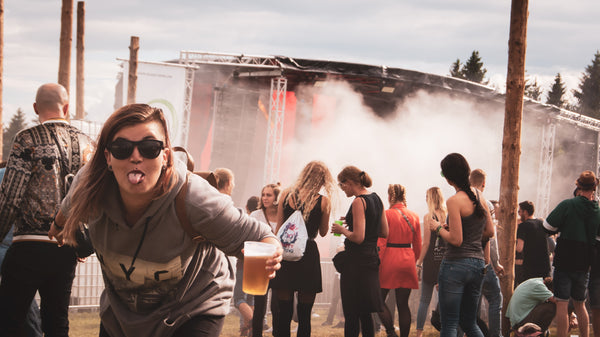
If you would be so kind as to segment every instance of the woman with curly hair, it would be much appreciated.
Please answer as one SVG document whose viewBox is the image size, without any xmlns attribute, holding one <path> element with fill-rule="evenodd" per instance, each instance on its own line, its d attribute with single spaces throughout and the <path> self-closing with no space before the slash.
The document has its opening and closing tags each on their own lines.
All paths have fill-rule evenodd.
<svg viewBox="0 0 600 337">
<path fill-rule="evenodd" d="M 312 161 L 305 166 L 297 180 L 293 185 L 282 192 L 279 198 L 277 232 L 287 218 L 291 216 L 296 210 L 301 210 L 309 239 L 306 244 L 304 254 L 299 261 L 282 261 L 281 268 L 270 284 L 275 291 L 279 300 L 279 322 L 278 337 L 285 337 L 290 336 L 290 328 L 293 312 L 293 303 L 294 293 L 298 292 L 298 302 L 297 306 L 298 324 L 297 337 L 311 336 L 311 313 L 316 294 L 322 292 L 322 281 L 319 252 L 315 240 L 317 233 L 324 237 L 328 231 L 328 223 L 331 210 L 331 198 L 335 185 L 332 175 L 326 165 L 319 161 Z M 326 195 L 319 194 L 322 189 Z"/>
<path fill-rule="evenodd" d="M 468 163 L 462 155 L 457 153 L 453 153 L 446 156 L 441 162 L 442 175 L 457 192 L 447 200 L 448 218 L 438 221 L 432 220 L 429 230 L 433 231 L 447 242 L 447 248 L 440 267 L 438 283 L 439 287 L 439 300 L 441 320 L 441 337 L 455 337 L 459 324 L 468 337 L 484 336 L 477 324 L 477 313 L 485 267 L 482 238 L 493 236 L 494 230 L 490 214 L 485 200 L 478 190 L 472 187 L 469 182 L 470 168 Z"/>
<path fill-rule="evenodd" d="M 378 195 L 367 190 L 372 184 L 372 180 L 368 174 L 354 166 L 346 166 L 338 175 L 339 186 L 345 193 L 347 197 L 355 197 L 350 208 L 345 216 L 346 228 L 336 223 L 332 224 L 332 232 L 342 234 L 346 237 L 344 244 L 348 263 L 344 264 L 339 271 L 341 275 L 340 284 L 342 303 L 345 319 L 344 336 L 358 336 L 362 329 L 362 337 L 374 337 L 374 328 L 371 313 L 382 311 L 384 306 L 380 288 L 379 271 L 380 260 L 377 250 L 377 243 L 378 237 L 388 237 L 388 225 L 387 220 L 383 213 L 383 204 Z"/>
</svg>

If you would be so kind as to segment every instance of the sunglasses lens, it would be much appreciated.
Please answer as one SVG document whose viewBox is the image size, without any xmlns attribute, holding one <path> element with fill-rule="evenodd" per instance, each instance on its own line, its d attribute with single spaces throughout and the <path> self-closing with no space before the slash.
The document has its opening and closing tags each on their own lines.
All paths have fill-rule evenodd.
<svg viewBox="0 0 600 337">
<path fill-rule="evenodd" d="M 141 156 L 148 159 L 152 159 L 156 158 L 164 147 L 163 142 L 158 140 L 145 140 L 134 142 L 128 140 L 122 139 L 117 139 L 108 146 L 108 149 L 115 159 L 122 160 L 129 158 L 132 154 L 134 148 L 136 145 Z"/>
<path fill-rule="evenodd" d="M 109 145 L 108 148 L 113 157 L 119 160 L 122 160 L 127 158 L 130 157 L 133 151 L 134 145 L 133 143 L 125 140 L 116 140 Z"/>
<path fill-rule="evenodd" d="M 152 159 L 157 158 L 163 148 L 163 145 L 162 141 L 154 140 L 145 140 L 143 141 L 138 142 L 137 147 L 138 145 L 138 150 L 142 156 L 148 159 Z"/>
</svg>

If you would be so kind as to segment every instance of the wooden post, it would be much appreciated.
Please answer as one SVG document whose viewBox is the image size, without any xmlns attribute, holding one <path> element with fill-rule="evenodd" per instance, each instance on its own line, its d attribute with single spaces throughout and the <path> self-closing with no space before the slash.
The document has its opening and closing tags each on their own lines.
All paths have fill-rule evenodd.
<svg viewBox="0 0 600 337">
<path fill-rule="evenodd" d="M 61 24 L 60 45 L 59 70 L 58 73 L 58 83 L 64 86 L 68 93 L 70 92 L 70 68 L 71 56 L 72 34 L 73 8 L 73 0 L 62 0 Z"/>
<path fill-rule="evenodd" d="M 85 48 L 84 39 L 85 17 L 85 3 L 82 1 L 78 1 L 77 6 L 77 18 L 76 61 L 76 118 L 81 120 L 85 118 L 84 103 L 84 52 Z"/>
<path fill-rule="evenodd" d="M 503 311 L 502 316 L 506 322 L 505 315 L 508 304 L 513 293 L 514 275 L 514 264 L 517 222 L 519 169 L 521 149 L 521 131 L 525 77 L 526 36 L 527 30 L 528 6 L 528 0 L 512 0 L 511 9 L 508 64 L 504 127 L 502 150 L 502 165 L 500 193 L 500 211 L 499 224 L 503 227 L 502 236 L 499 240 L 501 256 L 501 262 L 505 269 L 505 275 L 500 282 L 503 295 Z M 503 324 L 503 332 L 504 336 L 509 336 L 510 323 Z"/>
<path fill-rule="evenodd" d="M 3 47 L 4 41 L 3 37 L 4 31 L 4 0 L 0 0 L 0 126 L 2 131 L 4 130 L 4 125 L 2 121 L 3 113 L 3 107 L 2 109 L 3 101 Z M 3 132 L 0 133 L 0 161 L 4 160 L 2 155 L 3 143 L 4 142 L 3 137 Z"/>
<path fill-rule="evenodd" d="M 137 80 L 138 50 L 139 52 L 139 37 L 135 36 L 131 36 L 130 49 L 129 67 L 128 82 L 128 87 L 127 104 L 135 103 L 136 98 Z"/>
</svg>

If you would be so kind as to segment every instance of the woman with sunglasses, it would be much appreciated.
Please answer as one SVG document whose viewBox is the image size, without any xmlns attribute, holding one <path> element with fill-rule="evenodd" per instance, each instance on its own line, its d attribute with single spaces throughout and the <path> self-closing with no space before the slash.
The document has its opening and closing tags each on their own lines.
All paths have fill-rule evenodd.
<svg viewBox="0 0 600 337">
<path fill-rule="evenodd" d="M 77 175 L 70 192 L 64 200 L 50 232 L 62 242 L 73 245 L 80 221 L 88 224 L 91 238 L 101 265 L 106 287 L 101 299 L 100 310 L 101 323 L 100 336 L 120 337 L 145 336 L 219 336 L 229 308 L 234 282 L 233 268 L 224 254 L 240 256 L 244 241 L 263 241 L 277 246 L 277 252 L 267 262 L 266 268 L 272 278 L 280 265 L 282 248 L 268 226 L 253 219 L 233 206 L 230 198 L 220 193 L 201 178 L 188 172 L 184 163 L 180 161 L 174 162 L 165 118 L 161 110 L 144 104 L 131 104 L 118 109 L 106 120 L 99 137 L 97 150 L 92 159 Z M 183 228 L 184 221 L 205 240 L 197 244 Z M 177 205 L 183 205 L 185 219 L 177 209 Z"/>
<path fill-rule="evenodd" d="M 471 171 L 468 163 L 462 155 L 457 153 L 453 153 L 446 156 L 441 162 L 442 175 L 452 187 L 456 190 L 456 194 L 447 199 L 446 203 L 448 212 L 447 223 L 442 219 L 430 221 L 430 229 L 442 238 L 447 244 L 447 249 L 441 264 L 438 278 L 439 290 L 439 300 L 441 320 L 441 337 L 455 337 L 459 324 L 467 336 L 484 336 L 477 324 L 477 312 L 485 268 L 482 237 L 491 237 L 494 233 L 491 217 L 484 198 L 477 189 L 470 186 L 469 177 Z"/>
<path fill-rule="evenodd" d="M 344 244 L 348 263 L 344 264 L 341 274 L 340 283 L 341 295 L 345 321 L 344 333 L 345 337 L 358 336 L 361 331 L 363 337 L 374 337 L 374 328 L 371 313 L 383 311 L 384 304 L 381 294 L 379 278 L 379 266 L 380 262 L 377 247 L 378 237 L 386 238 L 389 230 L 387 220 L 383 213 L 383 204 L 378 195 L 367 190 L 372 184 L 372 180 L 368 174 L 354 166 L 346 166 L 338 175 L 339 186 L 345 193 L 347 197 L 355 197 L 350 208 L 345 217 L 347 228 L 335 223 L 332 226 L 331 233 L 342 234 L 346 237 Z"/>
<path fill-rule="evenodd" d="M 323 236 L 327 235 L 331 203 L 330 199 L 335 185 L 332 175 L 326 165 L 319 161 L 312 161 L 304 167 L 294 185 L 288 188 L 281 193 L 278 205 L 278 219 L 276 232 L 291 215 L 297 210 L 301 211 L 306 227 L 308 238 L 304 254 L 299 261 L 283 261 L 277 275 L 271 282 L 272 287 L 275 291 L 279 300 L 279 311 L 277 337 L 290 337 L 290 326 L 293 314 L 294 293 L 297 293 L 298 337 L 307 337 L 311 335 L 311 312 L 317 293 L 322 292 L 322 279 L 319 250 L 314 239 L 319 235 Z M 326 195 L 319 194 L 322 189 Z"/>
</svg>

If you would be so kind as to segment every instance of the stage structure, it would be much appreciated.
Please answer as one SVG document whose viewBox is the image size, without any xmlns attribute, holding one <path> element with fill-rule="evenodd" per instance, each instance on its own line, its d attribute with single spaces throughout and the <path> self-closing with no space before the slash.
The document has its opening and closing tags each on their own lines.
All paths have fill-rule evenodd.
<svg viewBox="0 0 600 337">
<path fill-rule="evenodd" d="M 282 148 L 317 124 L 336 102 L 334 98 L 319 95 L 319 88 L 326 81 L 343 81 L 349 84 L 374 114 L 384 118 L 394 113 L 403 101 L 417 92 L 444 93 L 452 97 L 494 105 L 503 112 L 505 96 L 486 86 L 459 79 L 397 68 L 321 60 L 296 59 L 283 56 L 265 56 L 187 51 L 181 51 L 178 59 L 160 63 L 139 62 L 167 69 L 170 75 L 156 75 L 154 70 L 141 72 L 152 74 L 146 77 L 138 76 L 138 97 L 144 97 L 144 81 L 151 81 L 159 93 L 177 88 L 172 96 L 172 105 L 181 108 L 174 118 L 179 143 L 187 147 L 194 157 L 199 169 L 231 168 L 236 173 L 236 185 L 233 198 L 236 205 L 244 205 L 246 197 L 257 194 L 263 184 L 279 181 L 295 164 L 288 154 L 282 152 Z M 530 150 L 521 157 L 529 168 L 536 167 L 538 172 L 537 181 L 520 181 L 524 197 L 536 201 L 536 216 L 546 216 L 549 210 L 573 190 L 573 181 L 566 173 L 573 175 L 590 168 L 600 171 L 600 121 L 563 109 L 526 99 L 524 106 L 523 126 L 527 128 L 526 137 Z M 127 87 L 125 75 L 117 86 Z M 122 88 L 117 93 L 117 102 L 122 102 Z M 162 78 L 168 78 L 173 81 L 165 84 Z"/>
</svg>

